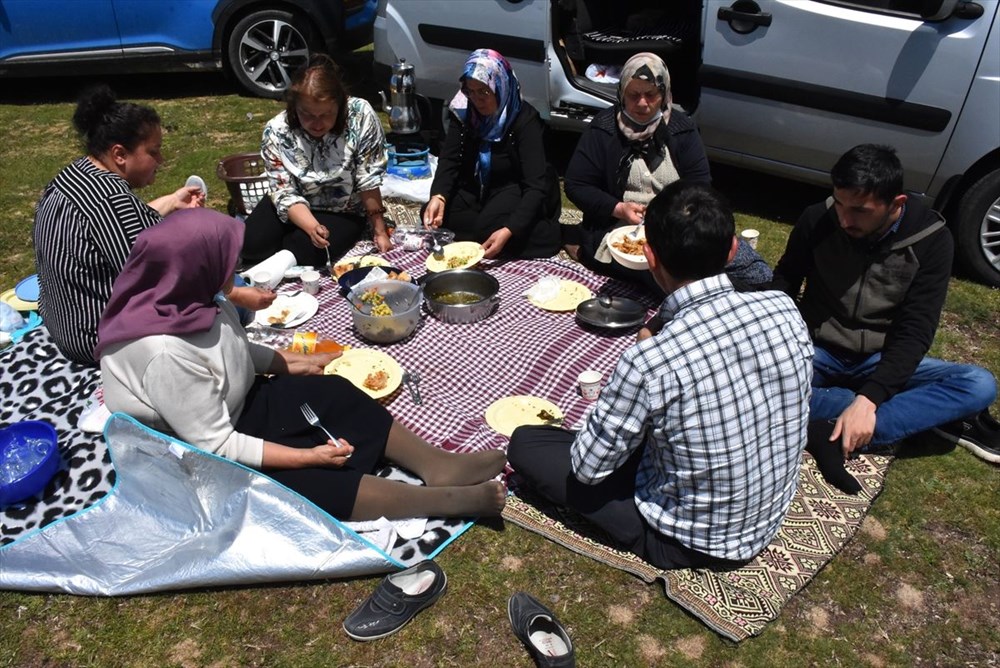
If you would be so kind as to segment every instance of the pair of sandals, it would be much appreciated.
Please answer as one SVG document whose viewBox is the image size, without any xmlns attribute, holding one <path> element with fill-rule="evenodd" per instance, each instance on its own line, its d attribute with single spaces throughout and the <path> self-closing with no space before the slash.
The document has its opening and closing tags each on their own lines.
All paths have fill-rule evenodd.
<svg viewBox="0 0 1000 668">
<path fill-rule="evenodd" d="M 354 640 L 367 641 L 385 637 L 397 632 L 422 610 L 431 606 L 445 593 L 448 578 L 437 564 L 429 560 L 425 560 L 412 567 L 385 577 L 375 590 L 343 623 L 344 631 Z M 508 616 L 514 633 L 530 652 L 539 667 L 570 668 L 575 666 L 575 654 L 572 642 L 564 628 L 552 612 L 532 596 L 524 592 L 517 592 L 508 601 Z"/>
</svg>

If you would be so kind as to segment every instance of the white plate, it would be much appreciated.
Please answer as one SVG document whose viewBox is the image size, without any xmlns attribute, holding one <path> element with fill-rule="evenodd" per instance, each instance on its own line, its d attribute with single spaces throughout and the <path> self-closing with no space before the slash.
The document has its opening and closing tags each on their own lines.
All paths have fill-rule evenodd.
<svg viewBox="0 0 1000 668">
<path fill-rule="evenodd" d="M 559 293 L 551 299 L 544 301 L 539 301 L 530 297 L 528 299 L 530 303 L 545 310 L 561 312 L 575 310 L 579 304 L 593 296 L 591 290 L 581 283 L 571 280 L 561 279 Z"/>
<path fill-rule="evenodd" d="M 348 271 L 355 268 L 377 266 L 389 266 L 389 262 L 381 257 L 376 255 L 366 255 L 364 256 L 357 256 L 347 257 L 333 263 L 331 271 L 335 280 Z"/>
<path fill-rule="evenodd" d="M 429 272 L 438 272 L 453 269 L 461 269 L 473 267 L 484 258 L 484 251 L 480 243 L 469 241 L 456 242 L 443 246 L 444 259 L 440 260 L 434 259 L 433 254 L 428 255 L 425 265 Z M 448 264 L 454 259 L 465 259 L 453 267 Z"/>
<path fill-rule="evenodd" d="M 562 418 L 563 414 L 557 406 L 548 400 L 539 397 L 528 395 L 515 395 L 502 398 L 492 403 L 485 411 L 485 418 L 487 422 L 493 429 L 502 434 L 509 437 L 517 427 L 525 425 L 541 425 L 550 424 L 552 420 Z M 540 416 L 543 411 L 553 417 L 549 418 Z"/>
<path fill-rule="evenodd" d="M 608 249 L 613 257 L 617 262 L 625 267 L 637 270 L 644 270 L 648 269 L 648 264 L 643 254 L 628 254 L 615 247 L 613 243 L 620 242 L 625 235 L 631 233 L 637 226 L 631 225 L 618 228 L 609 233 L 608 242 Z M 639 239 L 645 239 L 645 234 L 641 234 Z"/>
<path fill-rule="evenodd" d="M 390 395 L 399 387 L 402 381 L 402 369 L 396 360 L 388 354 L 382 351 L 368 348 L 353 348 L 344 351 L 341 356 L 333 360 L 325 369 L 325 373 L 329 375 L 338 375 L 349 381 L 374 399 L 379 399 Z M 386 387 L 378 390 L 373 390 L 363 385 L 369 375 L 383 370 L 388 375 Z"/>
<path fill-rule="evenodd" d="M 255 312 L 255 322 L 264 326 L 277 326 L 282 329 L 294 328 L 303 323 L 317 313 L 319 304 L 314 296 L 303 292 L 293 296 L 279 295 L 269 308 Z"/>
</svg>

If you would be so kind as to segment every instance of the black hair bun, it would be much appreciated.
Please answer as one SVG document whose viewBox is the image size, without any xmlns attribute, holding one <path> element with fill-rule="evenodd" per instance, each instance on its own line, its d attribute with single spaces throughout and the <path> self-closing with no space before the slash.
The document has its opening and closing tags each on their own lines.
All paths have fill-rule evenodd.
<svg viewBox="0 0 1000 668">
<path fill-rule="evenodd" d="M 81 134 L 89 135 L 94 128 L 98 127 L 117 104 L 117 96 L 106 83 L 88 89 L 81 95 L 75 112 L 73 116 L 73 124 Z"/>
</svg>

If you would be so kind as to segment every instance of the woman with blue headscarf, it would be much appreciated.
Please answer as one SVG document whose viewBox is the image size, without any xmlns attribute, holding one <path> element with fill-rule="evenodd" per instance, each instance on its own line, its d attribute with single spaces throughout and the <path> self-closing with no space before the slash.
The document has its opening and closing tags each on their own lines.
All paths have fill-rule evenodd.
<svg viewBox="0 0 1000 668">
<path fill-rule="evenodd" d="M 557 176 L 546 161 L 543 143 L 544 125 L 535 109 L 522 100 L 518 81 L 506 59 L 494 50 L 480 49 L 470 54 L 460 80 L 462 86 L 450 104 L 451 120 L 431 188 L 432 196 L 421 214 L 426 227 L 444 227 L 455 232 L 456 239 L 481 242 L 487 259 L 501 255 L 524 258 L 552 256 L 557 252 L 560 244 L 559 218 L 560 200 Z"/>
</svg>

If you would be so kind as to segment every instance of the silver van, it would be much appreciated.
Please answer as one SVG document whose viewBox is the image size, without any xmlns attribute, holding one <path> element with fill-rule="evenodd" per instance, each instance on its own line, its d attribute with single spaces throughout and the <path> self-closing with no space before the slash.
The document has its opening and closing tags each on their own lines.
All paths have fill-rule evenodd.
<svg viewBox="0 0 1000 668">
<path fill-rule="evenodd" d="M 524 96 L 555 129 L 582 129 L 594 113 L 614 101 L 615 86 L 592 74 L 623 63 L 633 52 L 654 51 L 670 66 L 675 101 L 695 116 L 710 159 L 826 186 L 830 167 L 845 150 L 859 143 L 875 142 L 895 145 L 906 171 L 906 188 L 946 213 L 955 236 L 958 260 L 969 276 L 1000 287 L 1000 0 L 615 0 L 379 0 L 374 27 L 374 59 L 388 82 L 388 68 L 402 58 L 414 66 L 417 92 L 438 103 L 453 96 L 465 57 L 475 48 L 492 47 L 508 57 L 520 80 Z"/>
</svg>

